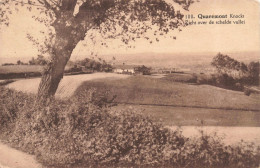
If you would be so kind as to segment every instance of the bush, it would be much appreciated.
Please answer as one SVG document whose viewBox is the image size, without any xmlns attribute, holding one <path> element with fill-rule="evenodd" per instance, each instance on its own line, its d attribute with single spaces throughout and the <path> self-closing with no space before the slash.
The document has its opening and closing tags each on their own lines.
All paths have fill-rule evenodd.
<svg viewBox="0 0 260 168">
<path fill-rule="evenodd" d="M 149 118 L 137 113 L 132 110 L 112 111 L 107 104 L 107 100 L 102 97 L 98 99 L 99 95 L 95 95 L 95 91 L 89 92 L 83 92 L 69 100 L 64 101 L 56 100 L 50 103 L 47 107 L 34 103 L 34 96 L 1 88 L 0 103 L 0 120 L 1 124 L 0 131 L 1 136 L 11 144 L 22 150 L 37 155 L 38 160 L 48 167 L 259 167 L 259 151 L 252 145 L 236 146 L 232 147 L 224 145 L 218 136 L 209 136 L 202 133 L 200 137 L 192 139 L 185 138 L 179 130 L 171 131 L 160 124 L 152 122 Z"/>
<path fill-rule="evenodd" d="M 246 88 L 244 89 L 244 93 L 246 96 L 250 96 L 251 92 L 248 88 Z"/>
<path fill-rule="evenodd" d="M 207 84 L 223 88 L 233 90 L 239 91 L 243 91 L 244 89 L 244 84 L 246 79 L 245 78 L 241 78 L 237 79 L 232 77 L 227 74 L 214 74 L 210 75 L 199 75 L 197 78 L 197 83 L 200 84 Z"/>
<path fill-rule="evenodd" d="M 212 76 L 206 75 L 200 75 L 197 77 L 197 81 L 195 81 L 199 84 L 211 84 L 212 83 L 211 79 L 212 81 Z"/>
</svg>

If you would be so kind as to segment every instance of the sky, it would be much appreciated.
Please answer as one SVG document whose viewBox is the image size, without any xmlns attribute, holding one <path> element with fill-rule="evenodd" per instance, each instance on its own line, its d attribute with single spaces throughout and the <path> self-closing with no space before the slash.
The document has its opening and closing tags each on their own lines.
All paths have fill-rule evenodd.
<svg viewBox="0 0 260 168">
<path fill-rule="evenodd" d="M 193 4 L 187 14 L 192 14 L 196 17 L 200 14 L 206 15 L 217 14 L 215 15 L 233 14 L 238 15 L 242 14 L 244 17 L 245 24 L 235 25 L 236 24 L 228 25 L 221 24 L 205 25 L 193 25 L 183 28 L 181 32 L 177 31 L 173 32 L 177 39 L 175 40 L 166 37 L 160 40 L 160 42 L 151 44 L 143 39 L 139 40 L 134 43 L 135 47 L 134 49 L 128 49 L 116 40 L 111 40 L 108 42 L 109 48 L 99 46 L 87 45 L 86 47 L 81 44 L 77 46 L 72 55 L 72 59 L 80 59 L 89 55 L 91 50 L 97 51 L 99 55 L 111 55 L 126 54 L 128 55 L 142 53 L 183 53 L 187 53 L 187 58 L 190 53 L 209 53 L 213 52 L 232 53 L 253 52 L 260 53 L 260 17 L 259 2 L 252 0 L 201 0 Z M 20 58 L 36 57 L 38 53 L 37 48 L 26 38 L 26 34 L 29 33 L 35 35 L 39 34 L 39 30 L 44 29 L 44 27 L 33 21 L 29 13 L 25 10 L 20 10 L 17 14 L 13 14 L 10 19 L 10 26 L 1 30 L 0 35 L 0 62 L 8 60 Z M 235 21 L 240 19 L 230 19 L 228 20 Z M 193 20 L 198 22 L 198 19 Z M 216 22 L 219 19 L 215 19 Z"/>
</svg>

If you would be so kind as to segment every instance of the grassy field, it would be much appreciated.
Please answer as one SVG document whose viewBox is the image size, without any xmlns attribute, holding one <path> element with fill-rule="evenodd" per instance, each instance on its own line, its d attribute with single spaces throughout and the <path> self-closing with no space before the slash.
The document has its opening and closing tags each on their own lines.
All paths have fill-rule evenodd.
<svg viewBox="0 0 260 168">
<path fill-rule="evenodd" d="M 104 95 L 107 90 L 111 100 L 113 95 L 117 96 L 114 101 L 119 105 L 113 108 L 120 110 L 126 108 L 132 108 L 137 109 L 144 114 L 152 117 L 157 122 L 160 118 L 164 125 L 191 126 L 199 126 L 203 125 L 210 126 L 245 126 L 256 127 L 260 126 L 260 106 L 259 102 L 260 96 L 255 94 L 248 96 L 244 95 L 242 92 L 232 91 L 208 85 L 190 85 L 186 83 L 173 82 L 165 79 L 166 78 L 157 79 L 141 76 L 133 76 L 126 79 L 110 80 L 97 80 L 84 82 L 78 89 L 75 94 L 91 89 L 95 88 L 99 94 L 96 95 Z"/>
<path fill-rule="evenodd" d="M 0 74 L 15 73 L 19 73 L 34 72 L 41 72 L 43 68 L 42 66 L 38 65 L 12 65 L 8 66 L 0 66 Z"/>
<path fill-rule="evenodd" d="M 129 109 L 135 109 L 141 113 L 149 116 L 155 121 L 159 121 L 168 126 L 228 126 L 232 127 L 235 126 L 256 127 L 260 127 L 260 112 L 247 111 L 237 110 L 230 110 L 212 109 L 200 108 L 178 107 L 161 106 L 141 105 L 125 105 L 121 104 L 112 108 L 116 110 Z"/>
<path fill-rule="evenodd" d="M 11 65 L 7 66 L 0 66 L 0 74 L 16 73 L 21 73 L 36 72 L 42 72 L 43 68 L 43 66 L 39 65 Z M 69 66 L 66 66 L 65 69 L 66 70 L 72 67 Z"/>
<path fill-rule="evenodd" d="M 104 83 L 104 80 L 88 81 L 82 84 L 76 92 L 81 92 L 88 89 L 92 88 L 96 88 L 99 93 L 103 93 L 108 90 L 110 96 L 117 95 L 115 102 L 120 103 L 125 103 L 143 105 L 164 105 L 181 107 L 208 108 L 216 108 L 226 110 L 234 109 L 244 111 L 246 110 L 259 111 L 260 107 L 259 100 L 260 96 L 258 95 L 245 96 L 242 92 L 233 91 L 207 85 L 192 85 L 184 83 L 173 82 L 161 79 L 156 79 L 148 77 L 140 76 L 133 76 L 126 79 L 111 80 L 107 80 Z"/>
<path fill-rule="evenodd" d="M 10 65 L 8 66 L 0 66 L 0 79 L 8 79 L 25 78 L 37 77 L 41 76 L 41 73 L 43 69 L 43 66 L 35 65 Z"/>
<path fill-rule="evenodd" d="M 7 66 L 0 66 L 0 79 L 8 79 L 25 78 L 40 77 L 43 70 L 44 66 L 38 65 L 9 65 Z M 66 66 L 65 69 L 66 70 L 70 68 L 69 66 Z"/>
<path fill-rule="evenodd" d="M 187 73 L 171 73 L 173 74 L 168 74 L 162 78 L 162 79 L 173 82 L 183 82 L 185 83 L 192 82 L 196 83 L 196 79 L 195 75 Z"/>
</svg>

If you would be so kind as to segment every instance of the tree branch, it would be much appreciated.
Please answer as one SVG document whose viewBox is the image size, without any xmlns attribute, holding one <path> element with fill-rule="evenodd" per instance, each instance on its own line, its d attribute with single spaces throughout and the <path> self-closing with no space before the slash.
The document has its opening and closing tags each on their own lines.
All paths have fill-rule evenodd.
<svg viewBox="0 0 260 168">
<path fill-rule="evenodd" d="M 46 0 L 41 0 L 43 1 L 39 0 L 37 1 L 42 4 L 48 9 L 52 10 L 57 17 L 59 14 L 58 10 L 55 8 L 56 6 L 57 8 L 58 7 L 55 3 L 55 6 L 54 8 L 54 6 L 53 6 Z"/>
<path fill-rule="evenodd" d="M 45 6 L 41 5 L 37 5 L 37 4 L 22 2 L 24 1 L 13 0 L 13 2 L 16 2 L 22 4 L 34 6 L 41 7 L 45 8 Z"/>
<path fill-rule="evenodd" d="M 77 0 L 64 0 L 62 1 L 61 10 L 73 11 L 71 12 L 73 12 L 75 7 L 77 3 Z"/>
</svg>

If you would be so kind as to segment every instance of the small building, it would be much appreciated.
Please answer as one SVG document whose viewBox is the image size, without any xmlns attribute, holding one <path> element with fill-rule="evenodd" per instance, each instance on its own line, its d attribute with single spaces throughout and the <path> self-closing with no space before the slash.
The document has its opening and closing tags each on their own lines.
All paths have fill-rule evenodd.
<svg viewBox="0 0 260 168">
<path fill-rule="evenodd" d="M 114 71 L 114 73 L 125 74 L 136 74 L 139 66 L 133 65 L 114 65 L 113 73 Z"/>
</svg>

